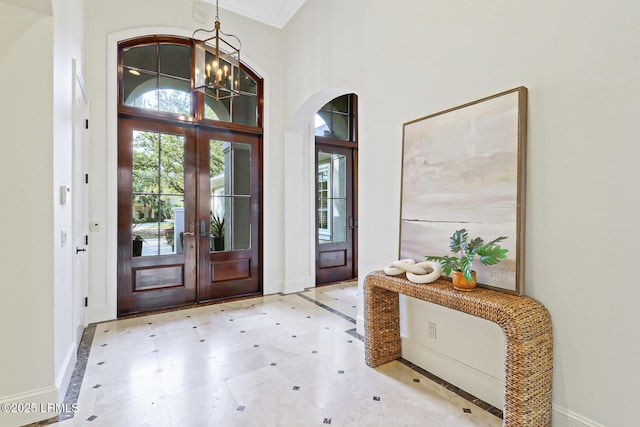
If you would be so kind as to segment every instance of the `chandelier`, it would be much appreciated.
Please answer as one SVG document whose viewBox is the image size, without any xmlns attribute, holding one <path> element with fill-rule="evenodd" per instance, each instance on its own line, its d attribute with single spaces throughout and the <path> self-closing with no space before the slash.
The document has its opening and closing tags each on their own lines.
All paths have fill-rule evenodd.
<svg viewBox="0 0 640 427">
<path fill-rule="evenodd" d="M 200 29 L 195 30 L 192 35 L 194 46 L 195 76 L 194 89 L 204 93 L 214 98 L 218 101 L 240 95 L 239 87 L 240 57 L 241 42 L 237 36 L 221 32 L 218 8 L 218 0 L 216 0 L 216 15 L 214 28 L 210 30 Z M 196 40 L 194 36 L 199 32 L 214 33 L 214 36 L 203 40 Z M 220 35 L 235 39 L 235 45 L 224 39 Z"/>
</svg>

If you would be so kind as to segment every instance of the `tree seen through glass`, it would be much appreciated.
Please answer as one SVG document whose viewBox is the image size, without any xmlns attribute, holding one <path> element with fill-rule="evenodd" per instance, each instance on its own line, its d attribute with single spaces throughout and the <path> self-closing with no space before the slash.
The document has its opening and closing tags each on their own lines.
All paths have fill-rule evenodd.
<svg viewBox="0 0 640 427">
<path fill-rule="evenodd" d="M 133 135 L 132 194 L 132 214 L 133 256 L 153 256 L 183 253 L 184 234 L 184 197 L 185 189 L 184 144 L 185 140 L 183 135 L 143 131 L 135 131 Z M 224 169 L 224 157 L 222 151 L 213 149 L 210 153 L 210 163 L 212 170 L 218 173 Z"/>
</svg>

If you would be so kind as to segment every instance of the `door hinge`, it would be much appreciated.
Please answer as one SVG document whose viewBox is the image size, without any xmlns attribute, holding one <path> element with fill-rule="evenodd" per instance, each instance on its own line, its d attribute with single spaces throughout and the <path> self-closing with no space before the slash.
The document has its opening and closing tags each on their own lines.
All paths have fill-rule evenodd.
<svg viewBox="0 0 640 427">
<path fill-rule="evenodd" d="M 88 184 L 89 182 L 89 178 L 88 174 L 85 174 L 85 184 Z"/>
<path fill-rule="evenodd" d="M 352 231 L 355 233 L 357 232 L 358 224 L 358 219 L 353 217 L 349 217 L 348 220 L 346 227 L 347 232 L 348 231 Z"/>
<path fill-rule="evenodd" d="M 88 245 L 89 244 L 89 240 L 88 235 L 85 235 L 85 245 Z"/>
<path fill-rule="evenodd" d="M 89 129 L 89 121 L 87 118 L 85 121 L 85 129 Z"/>
<path fill-rule="evenodd" d="M 84 307 L 88 307 L 88 297 L 85 297 L 84 302 Z"/>
</svg>

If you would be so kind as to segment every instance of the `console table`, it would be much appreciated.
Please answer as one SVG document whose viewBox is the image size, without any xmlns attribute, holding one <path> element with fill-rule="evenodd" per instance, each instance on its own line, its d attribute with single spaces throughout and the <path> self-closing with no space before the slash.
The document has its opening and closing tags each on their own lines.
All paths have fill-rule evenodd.
<svg viewBox="0 0 640 427">
<path fill-rule="evenodd" d="M 368 366 L 375 367 L 402 357 L 399 324 L 399 293 L 489 320 L 497 324 L 504 330 L 506 345 L 505 370 L 505 397 L 503 427 L 551 427 L 552 361 L 552 331 L 550 315 L 544 306 L 532 298 L 514 295 L 478 287 L 472 292 L 455 291 L 449 281 L 441 279 L 429 284 L 414 284 L 403 276 L 389 276 L 379 270 L 366 275 L 364 288 L 365 360 Z"/>
</svg>

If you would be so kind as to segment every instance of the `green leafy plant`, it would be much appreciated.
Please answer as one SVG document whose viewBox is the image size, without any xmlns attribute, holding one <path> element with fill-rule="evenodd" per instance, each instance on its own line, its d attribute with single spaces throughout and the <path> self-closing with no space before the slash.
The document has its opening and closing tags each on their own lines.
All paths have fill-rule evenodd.
<svg viewBox="0 0 640 427">
<path fill-rule="evenodd" d="M 449 247 L 452 253 L 461 255 L 459 256 L 425 256 L 426 260 L 440 262 L 444 274 L 448 276 L 453 271 L 461 272 L 468 281 L 472 280 L 473 259 L 477 254 L 480 262 L 484 265 L 493 265 L 498 264 L 501 260 L 506 258 L 507 249 L 502 248 L 497 244 L 506 239 L 506 236 L 501 236 L 487 243 L 481 238 L 477 237 L 471 240 L 466 229 L 455 230 L 449 240 Z"/>
<path fill-rule="evenodd" d="M 212 237 L 220 237 L 220 238 L 224 237 L 224 228 L 225 224 L 224 217 L 220 218 L 212 212 L 210 214 L 210 232 Z"/>
</svg>

